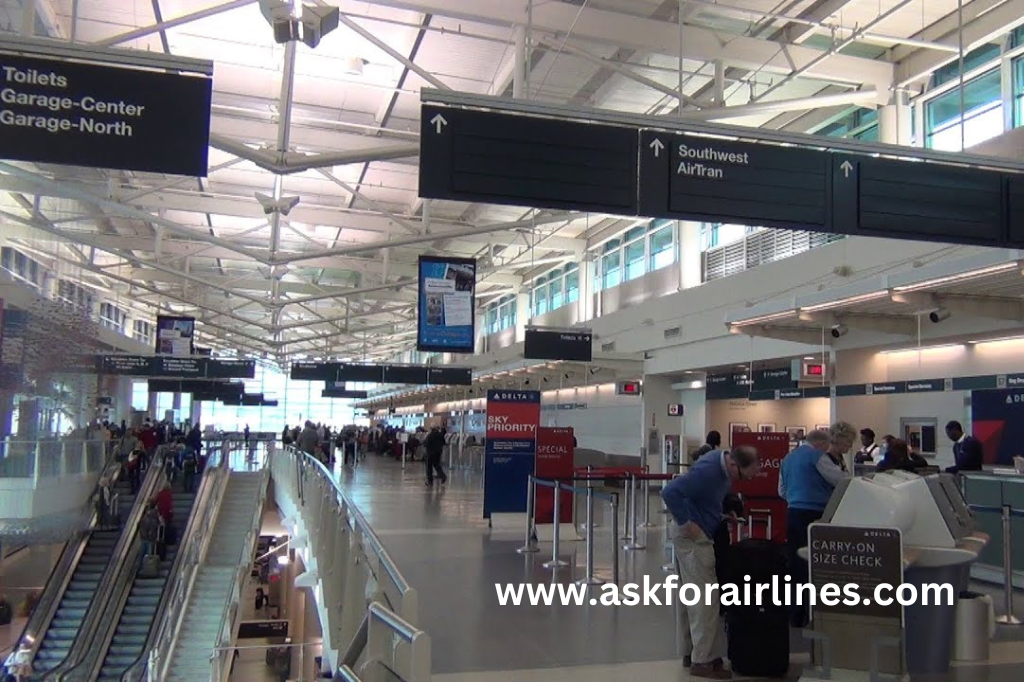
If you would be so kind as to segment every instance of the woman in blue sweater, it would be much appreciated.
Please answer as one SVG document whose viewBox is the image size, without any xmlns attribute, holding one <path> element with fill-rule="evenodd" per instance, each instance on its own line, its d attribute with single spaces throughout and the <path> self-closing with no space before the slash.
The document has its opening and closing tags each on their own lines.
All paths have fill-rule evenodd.
<svg viewBox="0 0 1024 682">
<path fill-rule="evenodd" d="M 750 447 L 739 447 L 729 454 L 716 449 L 702 456 L 685 474 L 674 479 L 663 489 L 662 497 L 677 525 L 674 531 L 673 542 L 679 569 L 680 585 L 695 584 L 707 596 L 706 585 L 718 584 L 713 538 L 723 519 L 723 501 L 732 488 L 732 481 L 755 478 L 761 468 L 758 452 Z M 691 649 L 691 676 L 712 679 L 729 679 L 732 675 L 724 668 L 720 653 L 723 649 L 720 624 L 720 605 L 713 600 L 703 599 L 693 606 L 685 605 L 681 608 L 684 643 L 688 641 L 692 646 L 684 646 L 684 650 Z"/>
</svg>

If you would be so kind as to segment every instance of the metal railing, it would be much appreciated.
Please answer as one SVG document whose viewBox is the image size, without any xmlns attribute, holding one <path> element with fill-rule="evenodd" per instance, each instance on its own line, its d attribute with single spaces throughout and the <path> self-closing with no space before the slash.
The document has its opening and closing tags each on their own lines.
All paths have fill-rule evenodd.
<svg viewBox="0 0 1024 682">
<path fill-rule="evenodd" d="M 6 439 L 0 442 L 0 479 L 32 480 L 38 484 L 39 480 L 102 472 L 107 463 L 107 442 L 98 440 L 88 441 L 67 441 L 47 440 L 25 441 Z"/>
<path fill-rule="evenodd" d="M 188 523 L 179 537 L 179 549 L 169 573 L 168 581 L 153 619 L 153 624 L 141 656 L 125 671 L 121 678 L 122 682 L 139 682 L 145 678 L 149 670 L 158 670 L 158 663 L 166 658 L 183 621 L 182 616 L 190 595 L 196 574 L 213 530 L 212 520 L 223 494 L 230 473 L 224 467 L 224 461 L 219 454 L 212 454 L 207 461 L 198 495 Z"/>
<path fill-rule="evenodd" d="M 251 521 L 246 533 L 239 559 L 237 563 L 230 593 L 226 597 L 222 613 L 224 614 L 211 659 L 211 682 L 226 682 L 230 677 L 231 657 L 225 653 L 225 649 L 229 648 L 233 643 L 238 627 L 241 596 L 241 591 L 249 574 L 262 524 L 263 512 L 268 493 L 270 469 L 265 467 L 261 473 L 257 504 Z"/>
<path fill-rule="evenodd" d="M 293 515 L 300 534 L 307 534 L 311 559 L 306 565 L 314 564 L 323 594 L 322 603 L 340 606 L 330 611 L 331 621 L 324 624 L 325 641 L 333 649 L 344 653 L 341 663 L 367 679 L 399 679 L 408 682 L 427 682 L 430 678 L 430 646 L 428 634 L 418 629 L 418 594 L 409 584 L 363 515 L 338 484 L 330 471 L 314 458 L 289 448 L 271 454 L 271 467 L 279 507 Z M 382 677 L 385 668 L 392 677 Z"/>
</svg>

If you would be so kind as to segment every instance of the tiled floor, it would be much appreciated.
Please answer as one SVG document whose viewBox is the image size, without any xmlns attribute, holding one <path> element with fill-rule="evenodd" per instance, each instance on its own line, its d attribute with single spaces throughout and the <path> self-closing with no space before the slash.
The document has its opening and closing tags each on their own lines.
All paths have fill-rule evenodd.
<svg viewBox="0 0 1024 682">
<path fill-rule="evenodd" d="M 482 489 L 479 474 L 455 470 L 448 485 L 425 488 L 422 463 L 408 464 L 404 471 L 392 460 L 372 457 L 354 470 L 339 470 L 339 478 L 382 539 L 402 571 L 420 595 L 420 624 L 432 637 L 433 668 L 440 682 L 507 680 L 588 681 L 654 679 L 687 679 L 677 653 L 676 613 L 673 606 L 606 607 L 602 606 L 501 607 L 496 600 L 495 582 L 567 583 L 585 574 L 585 543 L 565 542 L 559 555 L 572 565 L 554 572 L 541 566 L 551 558 L 551 543 L 543 543 L 539 553 L 524 555 L 515 552 L 523 543 L 523 529 L 490 529 L 482 516 Z M 1024 674 L 1024 628 L 1002 629 L 999 639 L 1010 641 L 993 645 L 993 666 L 960 665 L 934 682 L 1019 681 Z M 664 525 L 641 532 L 648 549 L 619 553 L 621 581 L 642 583 L 645 575 L 655 582 L 665 578 Z M 611 531 L 601 513 L 595 535 L 595 571 L 598 576 L 611 576 Z M 796 641 L 791 675 L 798 675 L 805 655 Z M 652 498 L 651 520 L 657 525 L 665 523 Z"/>
</svg>

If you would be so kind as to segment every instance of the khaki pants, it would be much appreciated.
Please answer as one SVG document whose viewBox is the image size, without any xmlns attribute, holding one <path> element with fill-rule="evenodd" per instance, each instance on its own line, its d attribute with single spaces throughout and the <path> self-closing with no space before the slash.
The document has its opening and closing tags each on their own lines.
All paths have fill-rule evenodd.
<svg viewBox="0 0 1024 682">
<path fill-rule="evenodd" d="M 693 665 L 708 664 L 724 656 L 724 634 L 720 617 L 720 591 L 713 592 L 710 604 L 706 600 L 706 585 L 717 584 L 713 541 L 702 534 L 694 540 L 683 537 L 680 526 L 673 528 L 673 544 L 679 570 L 680 584 L 692 584 L 702 587 L 702 600 L 693 606 L 679 604 L 682 653 L 691 657 Z"/>
</svg>

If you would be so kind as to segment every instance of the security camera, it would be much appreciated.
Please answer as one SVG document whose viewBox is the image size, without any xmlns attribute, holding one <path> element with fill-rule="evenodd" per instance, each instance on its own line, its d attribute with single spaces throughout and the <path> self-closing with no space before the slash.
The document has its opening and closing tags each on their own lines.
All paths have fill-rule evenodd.
<svg viewBox="0 0 1024 682">
<path fill-rule="evenodd" d="M 937 324 L 951 318 L 951 311 L 944 308 L 940 308 L 929 313 L 929 318 L 931 322 Z"/>
<path fill-rule="evenodd" d="M 595 375 L 601 370 L 597 367 L 590 367 L 589 370 L 590 375 Z"/>
<path fill-rule="evenodd" d="M 843 324 L 836 324 L 831 329 L 831 334 L 833 338 L 839 338 L 847 334 L 849 330 L 847 326 Z"/>
</svg>

